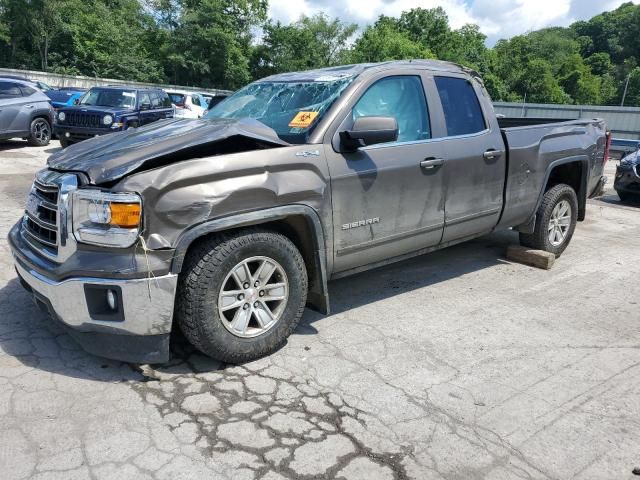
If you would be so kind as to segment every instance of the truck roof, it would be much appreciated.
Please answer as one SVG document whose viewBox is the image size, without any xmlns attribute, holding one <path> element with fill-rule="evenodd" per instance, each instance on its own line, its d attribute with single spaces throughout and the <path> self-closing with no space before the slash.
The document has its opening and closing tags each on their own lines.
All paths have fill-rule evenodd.
<svg viewBox="0 0 640 480">
<path fill-rule="evenodd" d="M 277 74 L 264 78 L 258 81 L 280 82 L 311 81 L 327 81 L 359 75 L 368 70 L 383 70 L 406 66 L 413 66 L 424 69 L 436 71 L 456 73 L 465 73 L 477 76 L 473 71 L 457 64 L 450 62 L 435 60 L 416 59 L 416 60 L 389 61 L 376 63 L 364 63 L 339 66 L 304 71 L 283 73 Z"/>
</svg>

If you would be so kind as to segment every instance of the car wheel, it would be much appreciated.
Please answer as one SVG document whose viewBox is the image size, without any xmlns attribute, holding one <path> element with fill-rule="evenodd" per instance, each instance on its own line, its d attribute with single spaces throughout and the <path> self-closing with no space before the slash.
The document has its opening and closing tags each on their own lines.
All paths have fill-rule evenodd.
<svg viewBox="0 0 640 480">
<path fill-rule="evenodd" d="M 46 119 L 40 117 L 35 119 L 31 122 L 30 129 L 30 135 L 27 140 L 30 145 L 37 146 L 45 146 L 49 144 L 51 137 L 51 127 L 49 123 Z"/>
<path fill-rule="evenodd" d="M 176 310 L 177 321 L 186 338 L 200 351 L 214 358 L 231 363 L 247 362 L 274 352 L 283 345 L 299 323 L 305 306 L 307 294 L 307 273 L 303 257 L 293 243 L 285 236 L 271 231 L 250 229 L 208 238 L 194 246 L 185 260 L 185 266 L 179 280 Z"/>
<path fill-rule="evenodd" d="M 524 246 L 553 253 L 557 256 L 561 255 L 571 241 L 577 222 L 578 205 L 577 196 L 573 188 L 565 184 L 559 184 L 548 190 L 544 195 L 537 212 L 534 232 L 530 234 L 520 233 L 520 243 Z"/>
<path fill-rule="evenodd" d="M 59 139 L 60 144 L 63 149 L 73 144 L 73 142 L 72 142 L 65 137 L 63 136 L 62 135 Z"/>
<path fill-rule="evenodd" d="M 620 191 L 616 191 L 619 197 L 622 202 L 639 201 L 640 199 L 640 195 L 636 196 L 633 195 L 626 192 Z"/>
</svg>

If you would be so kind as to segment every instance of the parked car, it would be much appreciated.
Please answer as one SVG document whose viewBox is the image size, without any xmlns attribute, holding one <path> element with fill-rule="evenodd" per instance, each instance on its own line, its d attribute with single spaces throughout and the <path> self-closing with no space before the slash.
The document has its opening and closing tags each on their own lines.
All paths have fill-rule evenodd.
<svg viewBox="0 0 640 480">
<path fill-rule="evenodd" d="M 198 93 L 176 90 L 166 90 L 175 108 L 175 112 L 174 116 L 177 118 L 200 118 L 207 112 L 207 102 L 203 95 Z"/>
<path fill-rule="evenodd" d="M 227 98 L 228 98 L 229 95 L 225 94 L 216 94 L 218 95 L 213 95 L 208 97 L 208 99 L 205 95 L 205 98 L 207 98 L 207 102 L 208 104 L 207 109 L 210 110 L 217 105 L 222 101 Z"/>
<path fill-rule="evenodd" d="M 48 97 L 27 81 L 0 77 L 0 139 L 21 138 L 27 139 L 30 145 L 39 146 L 45 146 L 50 143 L 54 113 Z"/>
<path fill-rule="evenodd" d="M 86 88 L 72 87 L 66 87 L 58 89 L 52 89 L 45 92 L 46 95 L 51 99 L 51 103 L 55 110 L 65 107 L 74 105 L 87 90 Z"/>
<path fill-rule="evenodd" d="M 53 89 L 52 87 L 45 83 L 37 80 L 30 79 L 27 77 L 16 75 L 1 75 L 0 73 L 0 78 L 8 79 L 13 80 L 19 80 L 24 82 L 28 82 L 31 86 L 43 92 L 46 92 Z"/>
<path fill-rule="evenodd" d="M 640 201 L 640 150 L 637 150 L 625 156 L 620 162 L 616 169 L 614 188 L 622 201 Z"/>
<path fill-rule="evenodd" d="M 10 230 L 9 241 L 22 282 L 44 308 L 61 321 L 86 349 L 100 355 L 136 362 L 163 362 L 169 357 L 169 334 L 177 325 L 198 350 L 227 362 L 245 362 L 270 353 L 283 345 L 298 323 L 306 305 L 326 313 L 330 310 L 327 281 L 461 242 L 501 229 L 515 228 L 523 245 L 560 255 L 569 245 L 578 221 L 585 219 L 587 198 L 601 186 L 607 143 L 604 121 L 588 119 L 520 126 L 517 119 L 497 119 L 480 77 L 466 68 L 440 61 L 405 61 L 357 65 L 272 76 L 244 87 L 198 120 L 173 120 L 85 142 L 50 156 L 47 169 L 38 172 L 24 217 Z"/>
<path fill-rule="evenodd" d="M 104 86 L 92 88 L 79 98 L 77 104 L 59 109 L 54 131 L 58 137 L 63 148 L 85 139 L 141 126 L 163 119 L 173 117 L 173 109 L 169 97 L 163 90 L 156 88 L 144 88 L 113 86 Z"/>
</svg>

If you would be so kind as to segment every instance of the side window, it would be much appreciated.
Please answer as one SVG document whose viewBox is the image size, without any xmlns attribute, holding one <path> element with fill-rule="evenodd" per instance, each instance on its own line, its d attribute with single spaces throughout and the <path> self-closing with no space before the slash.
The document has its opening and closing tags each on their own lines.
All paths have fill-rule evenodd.
<svg viewBox="0 0 640 480">
<path fill-rule="evenodd" d="M 453 77 L 440 77 L 436 76 L 435 81 L 436 85 L 441 101 L 444 112 L 448 136 L 466 135 L 476 133 L 486 129 L 486 125 L 480 104 L 472 85 L 467 80 Z"/>
<path fill-rule="evenodd" d="M 379 80 L 370 86 L 352 109 L 353 120 L 362 116 L 389 116 L 395 118 L 399 127 L 398 141 L 403 142 L 427 139 L 431 138 L 431 132 L 426 101 L 422 83 L 418 76 L 394 76 Z"/>
<path fill-rule="evenodd" d="M 37 92 L 37 90 L 31 87 L 23 85 L 20 86 L 20 87 L 23 96 L 28 96 L 32 95 Z"/>
<path fill-rule="evenodd" d="M 161 100 L 158 92 L 151 92 L 150 97 L 151 95 L 151 104 L 152 108 L 160 108 L 161 104 Z"/>
<path fill-rule="evenodd" d="M 151 100 L 150 97 L 149 92 L 144 91 L 139 93 L 139 105 L 141 108 L 143 104 L 151 104 Z"/>
<path fill-rule="evenodd" d="M 0 98 L 3 99 L 21 97 L 22 93 L 20 88 L 18 84 L 11 82 L 0 81 Z"/>
<path fill-rule="evenodd" d="M 164 108 L 171 108 L 172 104 L 171 99 L 167 93 L 163 91 L 162 90 L 159 94 L 161 98 L 161 106 Z"/>
<path fill-rule="evenodd" d="M 192 104 L 197 106 L 201 106 L 201 103 L 198 95 L 193 95 L 191 96 L 192 100 Z"/>
</svg>

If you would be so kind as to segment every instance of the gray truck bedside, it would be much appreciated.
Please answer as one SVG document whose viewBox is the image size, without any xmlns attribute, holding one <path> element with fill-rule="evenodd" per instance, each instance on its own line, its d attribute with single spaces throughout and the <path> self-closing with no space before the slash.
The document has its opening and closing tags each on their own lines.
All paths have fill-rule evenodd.
<svg viewBox="0 0 640 480">
<path fill-rule="evenodd" d="M 450 63 L 423 60 L 356 65 L 276 75 L 250 84 L 211 109 L 202 120 L 163 120 L 144 127 L 88 140 L 49 157 L 48 168 L 37 174 L 24 216 L 12 229 L 8 237 L 21 281 L 43 308 L 64 324 L 86 349 L 100 355 L 135 362 L 162 362 L 169 358 L 169 334 L 177 325 L 198 350 L 223 361 L 244 363 L 280 348 L 297 326 L 305 306 L 329 313 L 327 281 L 484 235 L 498 229 L 516 228 L 523 245 L 560 255 L 569 243 L 577 223 L 585 217 L 586 199 L 601 187 L 608 140 L 603 121 L 597 119 L 519 124 L 517 119 L 497 119 L 481 79 L 472 71 Z"/>
</svg>

